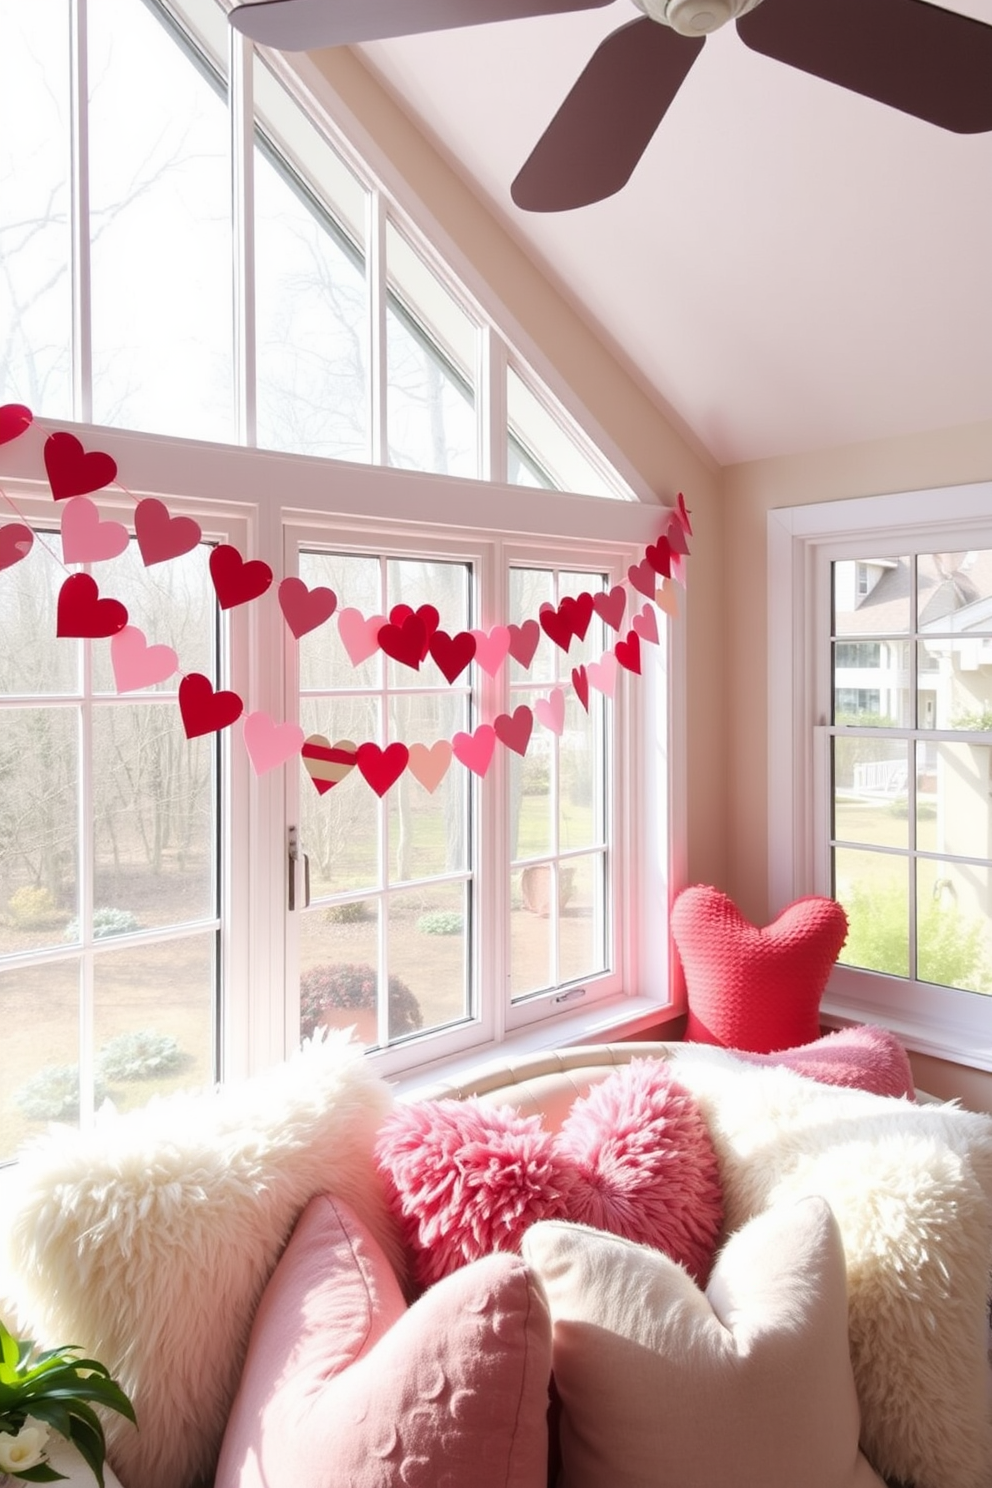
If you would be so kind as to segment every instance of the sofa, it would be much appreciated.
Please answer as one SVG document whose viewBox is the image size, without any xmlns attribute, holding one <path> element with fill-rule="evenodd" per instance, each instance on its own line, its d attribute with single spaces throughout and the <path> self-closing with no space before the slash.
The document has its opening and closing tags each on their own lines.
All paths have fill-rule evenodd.
<svg viewBox="0 0 992 1488">
<path fill-rule="evenodd" d="M 836 1062 L 837 1044 L 759 1060 L 692 1043 L 597 1045 L 482 1065 L 467 1076 L 398 1097 L 346 1036 L 327 1034 L 275 1069 L 214 1091 L 172 1096 L 122 1116 L 107 1109 L 90 1132 L 53 1131 L 28 1146 L 4 1188 L 0 1317 L 49 1346 L 74 1341 L 109 1365 L 133 1398 L 140 1429 L 108 1419 L 109 1465 L 124 1488 L 546 1488 L 713 1488 L 731 1480 L 739 1488 L 987 1488 L 992 1479 L 992 1392 L 987 1315 L 992 1238 L 992 1118 L 913 1096 L 904 1051 L 878 1037 L 864 1090 L 856 1058 Z"/>
</svg>

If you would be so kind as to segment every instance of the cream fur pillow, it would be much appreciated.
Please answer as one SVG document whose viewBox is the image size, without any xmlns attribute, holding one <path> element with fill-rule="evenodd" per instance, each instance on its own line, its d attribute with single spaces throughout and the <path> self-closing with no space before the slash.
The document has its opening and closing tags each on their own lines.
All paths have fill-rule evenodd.
<svg viewBox="0 0 992 1488">
<path fill-rule="evenodd" d="M 923 1105 L 815 1084 L 783 1068 L 747 1068 L 723 1052 L 685 1044 L 672 1061 L 678 1078 L 698 1099 L 717 1151 L 723 1185 L 727 1231 L 734 1231 L 767 1207 L 812 1194 L 824 1195 L 837 1218 L 847 1260 L 851 1351 L 862 1416 L 862 1446 L 879 1473 L 924 1488 L 988 1488 L 992 1480 L 992 1417 L 989 1406 L 985 1311 L 992 1257 L 992 1119 L 948 1105 Z"/>
<path fill-rule="evenodd" d="M 12 1195 L 5 1284 L 34 1337 L 50 1345 L 74 1342 L 109 1366 L 133 1399 L 140 1429 L 108 1421 L 109 1460 L 129 1488 L 182 1488 L 212 1477 L 258 1300 L 300 1213 L 314 1194 L 329 1190 L 349 1204 L 398 1266 L 400 1243 L 384 1202 L 371 1156 L 375 1134 L 392 1101 L 391 1091 L 344 1035 L 333 1035 L 259 1076 L 206 1093 L 175 1095 L 125 1115 L 103 1112 L 92 1132 L 55 1130 L 23 1151 Z"/>
<path fill-rule="evenodd" d="M 545 1287 L 553 1323 L 552 1367 L 561 1403 L 562 1488 L 822 1488 L 884 1488 L 858 1448 L 859 1415 L 846 1335 L 844 1255 L 836 1223 L 823 1199 L 809 1199 L 761 1214 L 732 1237 L 717 1260 L 704 1293 L 677 1263 L 658 1252 L 566 1222 L 544 1221 L 527 1231 L 522 1254 Z"/>
</svg>

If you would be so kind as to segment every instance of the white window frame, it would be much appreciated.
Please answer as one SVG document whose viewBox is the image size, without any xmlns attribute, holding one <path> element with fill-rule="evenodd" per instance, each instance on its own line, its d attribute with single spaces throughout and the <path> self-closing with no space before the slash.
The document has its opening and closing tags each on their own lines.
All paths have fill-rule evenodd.
<svg viewBox="0 0 992 1488">
<path fill-rule="evenodd" d="M 618 579 L 665 527 L 665 508 L 351 464 L 38 420 L 27 434 L 0 448 L 0 485 L 16 504 L 53 509 L 40 457 L 44 434 L 69 427 L 86 449 L 102 449 L 115 459 L 130 501 L 116 487 L 93 495 L 98 507 L 125 519 L 141 497 L 158 496 L 173 511 L 195 515 L 205 530 L 234 541 L 245 557 L 264 557 L 281 578 L 284 524 L 319 528 L 334 512 L 342 529 L 364 536 L 371 550 L 392 530 L 471 551 L 498 527 L 506 556 L 531 559 L 548 544 L 559 563 L 598 561 Z M 445 1060 L 475 1060 L 500 1044 L 524 1051 L 637 1033 L 677 1013 L 667 923 L 671 890 L 685 863 L 684 754 L 678 720 L 684 719 L 683 627 L 659 616 L 660 646 L 642 646 L 642 677 L 630 680 L 621 671 L 616 705 L 627 714 L 628 754 L 616 771 L 616 976 L 598 998 L 555 1006 L 554 993 L 519 1008 L 500 1003 L 466 1029 L 370 1055 L 384 1073 L 419 1078 Z M 294 1042 L 293 1018 L 287 1015 L 285 873 L 289 794 L 282 769 L 258 777 L 249 769 L 241 739 L 227 737 L 226 868 L 220 1069 L 225 1078 L 247 1073 L 286 1058 Z M 240 693 L 247 713 L 263 708 L 278 720 L 288 716 L 285 688 L 290 677 L 275 600 L 231 612 L 231 664 L 224 681 Z M 263 623 L 260 607 L 272 601 Z"/>
<path fill-rule="evenodd" d="M 879 552 L 921 552 L 992 546 L 992 481 L 797 506 L 769 511 L 767 528 L 768 652 L 768 784 L 769 903 L 773 916 L 803 894 L 830 892 L 829 816 L 830 566 L 835 559 L 863 557 L 869 545 Z M 992 998 L 838 965 L 833 970 L 821 1008 L 827 1022 L 873 1022 L 892 1028 L 910 1049 L 992 1071 Z"/>
</svg>

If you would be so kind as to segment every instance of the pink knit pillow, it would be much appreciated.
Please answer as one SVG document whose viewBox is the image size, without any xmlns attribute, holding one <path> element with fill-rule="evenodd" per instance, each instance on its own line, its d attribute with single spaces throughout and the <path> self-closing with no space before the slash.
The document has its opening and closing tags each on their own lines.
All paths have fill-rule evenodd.
<svg viewBox="0 0 992 1488">
<path fill-rule="evenodd" d="M 375 1152 L 412 1256 L 414 1281 L 426 1287 L 473 1259 L 497 1250 L 517 1251 L 529 1225 L 543 1218 L 563 1218 L 593 1226 L 664 1251 L 701 1280 L 709 1271 L 723 1216 L 717 1160 L 706 1124 L 694 1100 L 659 1060 L 632 1060 L 575 1102 L 559 1133 L 546 1132 L 539 1116 L 521 1116 L 508 1107 L 490 1107 L 475 1099 L 430 1101 L 397 1106 L 382 1125 Z"/>
<path fill-rule="evenodd" d="M 864 1090 L 874 1094 L 915 1100 L 914 1078 L 906 1050 L 895 1036 L 886 1029 L 872 1026 L 853 1026 L 838 1030 L 802 1047 L 770 1055 L 740 1054 L 748 1063 L 784 1066 L 819 1083 Z"/>
<path fill-rule="evenodd" d="M 671 929 L 685 974 L 689 1015 L 685 1038 L 691 1041 L 765 1054 L 813 1042 L 820 1035 L 819 1006 L 829 975 L 847 936 L 848 920 L 839 902 L 822 896 L 808 896 L 789 905 L 769 926 L 759 928 L 747 921 L 727 895 L 712 887 L 697 884 L 681 892 L 672 908 Z"/>
</svg>

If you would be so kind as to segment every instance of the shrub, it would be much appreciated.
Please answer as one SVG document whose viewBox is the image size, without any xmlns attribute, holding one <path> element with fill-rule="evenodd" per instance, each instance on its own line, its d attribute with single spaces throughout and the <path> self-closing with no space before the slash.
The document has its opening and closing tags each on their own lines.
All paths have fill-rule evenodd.
<svg viewBox="0 0 992 1488">
<path fill-rule="evenodd" d="M 140 928 L 140 923 L 131 911 L 109 907 L 103 907 L 93 910 L 93 938 L 103 938 L 132 932 Z M 77 917 L 66 926 L 65 940 L 74 941 L 80 939 L 80 925 Z"/>
<path fill-rule="evenodd" d="M 15 1102 L 30 1119 L 53 1121 L 78 1119 L 79 1110 L 79 1070 L 77 1065 L 49 1065 L 44 1067 L 13 1094 Z M 95 1083 L 95 1101 L 98 1106 L 106 1096 L 106 1090 L 99 1078 Z"/>
<path fill-rule="evenodd" d="M 422 933 L 430 935 L 452 935 L 461 933 L 464 926 L 464 917 L 462 913 L 455 911 L 434 911 L 423 914 L 417 921 L 417 929 Z"/>
<path fill-rule="evenodd" d="M 13 893 L 8 901 L 7 909 L 10 918 L 17 927 L 26 929 L 41 928 L 49 928 L 59 922 L 61 916 L 53 896 L 47 888 L 40 886 L 31 886 L 25 885 Z"/>
<path fill-rule="evenodd" d="M 968 917 L 955 905 L 933 901 L 919 904 L 917 926 L 918 978 L 940 985 L 983 993 L 992 989 L 992 972 L 985 944 L 985 922 L 977 917 Z M 904 977 L 909 975 L 908 915 L 905 897 L 898 889 L 854 884 L 850 890 L 838 895 L 849 915 L 850 929 L 839 959 L 848 965 Z"/>
<path fill-rule="evenodd" d="M 176 1069 L 181 1062 L 182 1054 L 178 1041 L 172 1036 L 147 1029 L 118 1035 L 109 1041 L 100 1051 L 97 1061 L 98 1072 L 106 1081 L 119 1082 L 153 1078 Z"/>
<path fill-rule="evenodd" d="M 325 913 L 325 919 L 331 924 L 351 924 L 363 922 L 369 917 L 368 906 L 365 900 L 352 900 L 329 906 Z"/>
<path fill-rule="evenodd" d="M 373 968 L 366 964 L 339 964 L 319 964 L 301 975 L 301 1036 L 305 1038 L 312 1035 L 326 1013 L 336 1010 L 352 1011 L 375 1010 L 377 1003 L 377 977 Z M 414 1032 L 422 1027 L 423 1019 L 418 1001 L 405 983 L 395 976 L 390 976 L 388 984 L 389 1036 L 397 1037 Z"/>
</svg>

